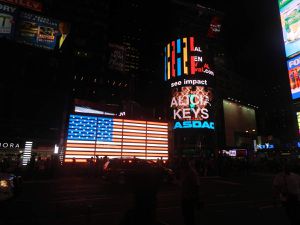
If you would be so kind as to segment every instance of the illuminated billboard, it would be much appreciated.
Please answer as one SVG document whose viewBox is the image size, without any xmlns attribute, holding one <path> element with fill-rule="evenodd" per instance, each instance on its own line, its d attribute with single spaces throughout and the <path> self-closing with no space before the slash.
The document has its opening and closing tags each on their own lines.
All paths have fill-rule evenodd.
<svg viewBox="0 0 300 225">
<path fill-rule="evenodd" d="M 204 49 L 199 43 L 201 42 L 194 37 L 184 37 L 168 43 L 164 50 L 165 51 L 164 64 L 164 80 L 168 82 L 171 89 L 171 97 L 169 107 L 174 124 L 173 129 L 204 129 L 215 130 L 213 117 L 214 113 L 213 106 L 214 99 L 213 98 L 214 74 Z"/>
<path fill-rule="evenodd" d="M 5 2 L 19 6 L 32 10 L 41 12 L 42 10 L 43 5 L 40 2 L 31 0 L 0 0 L 0 1 Z"/>
<path fill-rule="evenodd" d="M 217 38 L 221 31 L 221 17 L 219 16 L 214 16 L 211 21 L 207 35 L 207 37 L 212 38 Z"/>
<path fill-rule="evenodd" d="M 84 162 L 92 157 L 102 157 L 106 156 L 110 158 L 123 157 L 133 157 L 145 159 L 155 159 L 159 158 L 168 159 L 168 124 L 166 123 L 123 119 L 111 117 L 88 116 L 77 114 L 71 114 L 69 121 L 68 134 L 66 143 L 65 162 L 70 162 L 74 159 L 78 162 Z"/>
<path fill-rule="evenodd" d="M 214 130 L 214 123 L 211 119 L 211 103 L 213 98 L 212 94 L 212 90 L 203 86 L 185 86 L 181 87 L 172 89 L 172 97 L 170 106 L 172 110 L 172 114 L 174 122 L 174 126 L 173 129 L 186 128 L 205 128 Z"/>
<path fill-rule="evenodd" d="M 42 16 L 26 12 L 21 12 L 19 16 L 18 24 L 17 28 L 16 41 L 27 44 L 46 49 L 54 49 L 56 42 L 56 37 L 58 33 L 58 25 L 59 21 Z"/>
<path fill-rule="evenodd" d="M 288 72 L 290 85 L 292 97 L 292 99 L 295 99 L 300 98 L 300 56 L 298 56 L 288 61 L 287 62 Z"/>
<path fill-rule="evenodd" d="M 0 37 L 6 37 L 4 38 L 12 39 L 14 35 L 15 24 L 16 20 L 17 12 L 17 8 L 12 6 L 7 5 L 2 3 L 0 3 Z"/>
<path fill-rule="evenodd" d="M 167 81 L 171 79 L 178 78 L 192 78 L 193 76 L 201 74 L 214 77 L 214 72 L 211 70 L 210 65 L 207 61 L 202 47 L 196 43 L 195 37 L 184 37 L 171 42 L 167 44 L 164 49 L 164 80 Z"/>
<path fill-rule="evenodd" d="M 297 112 L 297 116 L 298 128 L 299 136 L 300 134 L 300 112 Z"/>
<path fill-rule="evenodd" d="M 300 49 L 300 0 L 278 0 L 280 12 L 281 22 L 285 48 L 286 57 L 290 57 L 294 56 L 299 53 Z"/>
<path fill-rule="evenodd" d="M 224 119 L 225 125 L 225 131 L 226 145 L 231 146 L 239 146 L 243 143 L 247 143 L 252 142 L 251 136 L 248 141 L 246 136 L 251 134 L 255 134 L 256 130 L 256 119 L 255 110 L 253 109 L 231 101 L 223 100 Z"/>
</svg>

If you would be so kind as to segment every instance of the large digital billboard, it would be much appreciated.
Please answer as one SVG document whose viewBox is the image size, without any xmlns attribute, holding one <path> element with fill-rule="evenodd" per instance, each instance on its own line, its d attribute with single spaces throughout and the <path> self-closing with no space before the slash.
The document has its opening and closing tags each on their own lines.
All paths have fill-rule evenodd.
<svg viewBox="0 0 300 225">
<path fill-rule="evenodd" d="M 214 77 L 214 73 L 212 69 L 203 45 L 200 45 L 201 42 L 194 37 L 184 37 L 171 42 L 164 49 L 165 54 L 164 61 L 164 80 L 167 81 L 171 89 L 170 110 L 174 124 L 173 129 L 207 129 L 214 130 L 214 112 L 213 108 L 214 99 L 213 95 Z"/>
<path fill-rule="evenodd" d="M 31 0 L 0 0 L 0 1 L 5 2 L 19 6 L 32 10 L 41 12 L 42 10 L 43 5 L 40 2 Z"/>
<path fill-rule="evenodd" d="M 102 157 L 106 156 L 110 158 L 123 157 L 132 157 L 155 160 L 156 158 L 168 159 L 168 123 L 132 120 L 110 117 L 90 116 L 78 114 L 71 114 L 69 121 L 68 134 L 66 143 L 65 162 L 70 162 L 74 159 L 78 162 L 84 162 L 92 157 Z"/>
<path fill-rule="evenodd" d="M 298 132 L 300 136 L 300 112 L 298 112 L 296 113 L 297 117 L 298 127 Z"/>
<path fill-rule="evenodd" d="M 292 97 L 292 99 L 296 99 L 300 98 L 300 56 L 298 56 L 288 61 L 287 62 L 288 72 L 290 85 Z"/>
<path fill-rule="evenodd" d="M 27 44 L 42 48 L 49 49 L 54 49 L 56 42 L 56 38 L 58 31 L 58 25 L 59 21 L 57 20 L 35 14 L 30 13 L 26 12 L 21 12 L 19 16 L 16 35 L 16 41 L 18 42 Z"/>
<path fill-rule="evenodd" d="M 17 13 L 17 8 L 13 6 L 5 5 L 7 4 L 0 3 L 0 37 L 4 37 L 10 39 L 12 39 L 14 35 L 15 26 Z"/>
<path fill-rule="evenodd" d="M 201 128 L 214 129 L 214 123 L 211 117 L 211 103 L 213 98 L 211 89 L 204 86 L 183 86 L 181 87 L 172 89 L 172 98 L 170 106 L 173 110 L 172 115 L 175 123 L 173 129 L 188 128 Z"/>
<path fill-rule="evenodd" d="M 281 22 L 285 48 L 286 57 L 292 57 L 299 53 L 300 51 L 300 0 L 278 0 L 280 12 Z"/>
<path fill-rule="evenodd" d="M 231 101 L 223 100 L 224 119 L 225 125 L 225 129 L 226 145 L 231 146 L 240 146 L 244 142 L 248 142 L 248 143 L 253 141 L 251 138 L 247 141 L 247 137 L 243 136 L 245 133 L 249 135 L 249 134 L 253 134 L 257 131 L 256 124 L 256 119 L 255 110 L 249 107 L 241 105 Z"/>
</svg>

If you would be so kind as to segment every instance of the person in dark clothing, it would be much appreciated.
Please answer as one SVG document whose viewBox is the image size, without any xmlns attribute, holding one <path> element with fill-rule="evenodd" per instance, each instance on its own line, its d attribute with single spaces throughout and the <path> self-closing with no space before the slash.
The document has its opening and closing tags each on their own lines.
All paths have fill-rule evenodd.
<svg viewBox="0 0 300 225">
<path fill-rule="evenodd" d="M 159 189 L 160 179 L 159 175 L 157 173 L 148 171 L 148 172 L 136 175 L 131 178 L 130 182 L 134 190 L 133 197 L 134 195 L 134 207 L 127 212 L 122 219 L 119 225 L 163 225 L 163 223 L 157 220 L 156 215 L 156 207 L 157 201 L 156 197 Z"/>
<path fill-rule="evenodd" d="M 300 223 L 300 176 L 297 174 L 290 171 L 290 166 L 286 164 L 284 164 L 282 170 L 283 168 L 282 172 L 278 173 L 274 178 L 273 183 L 273 193 L 275 198 L 277 197 L 280 199 L 281 203 L 285 209 L 287 215 L 290 221 L 290 225 L 299 225 Z"/>
<path fill-rule="evenodd" d="M 199 188 L 199 180 L 198 175 L 195 169 L 193 168 L 192 167 L 187 159 L 183 159 L 181 163 L 180 179 L 181 191 L 181 203 L 182 213 L 185 225 L 194 225 L 195 223 L 195 212 L 198 207 L 200 207 Z"/>
<path fill-rule="evenodd" d="M 62 20 L 59 24 L 58 28 L 60 33 L 56 38 L 56 42 L 54 50 L 59 53 L 62 54 L 70 54 L 72 51 L 73 46 L 72 41 L 71 34 L 70 36 L 71 27 L 70 23 L 63 21 Z"/>
</svg>

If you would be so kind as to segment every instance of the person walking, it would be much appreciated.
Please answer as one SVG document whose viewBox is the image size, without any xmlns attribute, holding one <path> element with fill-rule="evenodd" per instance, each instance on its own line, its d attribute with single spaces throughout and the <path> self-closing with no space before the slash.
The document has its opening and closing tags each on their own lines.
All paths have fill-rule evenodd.
<svg viewBox="0 0 300 225">
<path fill-rule="evenodd" d="M 195 225 L 195 213 L 196 209 L 200 206 L 199 189 L 200 184 L 198 174 L 194 168 L 191 165 L 187 159 L 183 159 L 181 163 L 180 177 L 181 193 L 181 205 L 182 213 L 185 225 Z"/>
<path fill-rule="evenodd" d="M 279 198 L 283 207 L 284 207 L 287 215 L 289 219 L 291 225 L 299 225 L 300 223 L 300 177 L 298 174 L 291 172 L 290 167 L 288 164 L 284 164 L 282 168 L 282 171 L 277 174 L 274 178 L 273 183 L 273 193 L 275 200 Z"/>
</svg>

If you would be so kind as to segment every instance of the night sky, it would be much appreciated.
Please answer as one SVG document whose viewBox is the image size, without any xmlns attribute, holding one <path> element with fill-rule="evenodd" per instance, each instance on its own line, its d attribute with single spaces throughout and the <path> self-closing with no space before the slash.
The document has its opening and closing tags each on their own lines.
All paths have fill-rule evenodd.
<svg viewBox="0 0 300 225">
<path fill-rule="evenodd" d="M 281 33 L 280 19 L 277 1 L 271 0 L 257 1 L 240 1 L 238 5 L 236 1 L 218 1 L 207 1 L 209 5 L 216 6 L 214 7 L 225 13 L 224 26 L 224 32 L 227 49 L 230 54 L 234 59 L 237 65 L 238 72 L 242 75 L 250 76 L 254 76 L 261 79 L 271 74 L 274 76 L 282 76 L 286 72 L 283 39 Z M 285 80 L 287 83 L 287 76 L 285 76 Z"/>
</svg>

